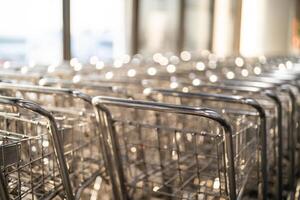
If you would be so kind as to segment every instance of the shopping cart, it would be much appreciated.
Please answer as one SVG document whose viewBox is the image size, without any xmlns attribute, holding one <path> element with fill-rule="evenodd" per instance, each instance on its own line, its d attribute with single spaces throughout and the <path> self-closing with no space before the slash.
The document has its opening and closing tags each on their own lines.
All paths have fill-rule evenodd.
<svg viewBox="0 0 300 200">
<path fill-rule="evenodd" d="M 111 179 L 118 187 L 119 191 L 114 194 L 117 199 L 140 199 L 144 198 L 149 199 L 158 198 L 203 199 L 207 198 L 236 199 L 234 156 L 232 136 L 232 131 L 230 125 L 218 114 L 210 109 L 206 109 L 143 101 L 139 101 L 105 97 L 94 97 L 93 102 L 96 107 L 96 111 L 99 123 L 99 129 L 101 129 L 106 142 L 106 146 L 112 166 Z M 188 120 L 193 120 L 194 123 L 184 124 L 179 121 L 182 117 Z"/>
<path fill-rule="evenodd" d="M 63 198 L 72 196 L 71 185 L 68 178 L 67 166 L 63 155 L 63 150 L 61 137 L 54 119 L 50 113 L 36 104 L 32 102 L 16 98 L 5 97 L 0 96 L 0 122 L 1 126 L 0 135 L 0 183 L 1 199 L 5 200 L 12 199 L 49 199 L 58 197 Z"/>
<path fill-rule="evenodd" d="M 58 133 L 62 136 L 63 146 L 63 154 L 68 166 L 69 179 L 72 185 L 72 194 L 75 194 L 75 199 L 100 199 L 99 195 L 105 191 L 106 195 L 102 195 L 101 199 L 108 199 L 112 189 L 106 184 L 108 180 L 106 174 L 105 159 L 105 154 L 100 133 L 96 128 L 96 121 L 95 116 L 91 102 L 91 97 L 80 92 L 68 89 L 64 89 L 45 87 L 32 86 L 28 85 L 6 84 L 2 84 L 0 87 L 0 93 L 11 96 L 16 96 L 32 100 L 38 103 L 53 114 L 58 127 Z"/>
<path fill-rule="evenodd" d="M 285 165 L 284 170 L 284 184 L 278 177 L 278 187 L 277 191 L 283 191 L 281 188 L 288 191 L 294 191 L 295 175 L 295 163 L 296 147 L 295 143 L 296 139 L 296 135 L 297 117 L 296 93 L 290 87 L 285 85 L 290 82 L 287 81 L 283 83 L 282 80 L 274 80 L 273 76 L 273 81 L 261 79 L 261 81 L 258 76 L 258 80 L 253 81 L 253 78 L 248 78 L 244 80 L 222 80 L 222 85 L 241 86 L 239 85 L 248 86 L 253 86 L 266 89 L 273 90 L 277 94 L 272 96 L 272 98 L 276 103 L 278 109 L 283 110 L 277 115 L 282 117 L 279 117 L 278 121 L 279 125 L 274 124 L 273 129 L 269 129 L 274 131 L 279 128 L 282 130 L 288 130 L 286 134 L 281 135 L 282 131 L 278 131 L 279 138 L 281 142 L 277 142 L 276 137 L 274 141 L 277 145 L 279 149 L 283 149 L 283 156 L 279 156 L 282 153 L 275 153 L 278 154 L 278 168 L 279 177 L 281 176 L 280 163 L 281 162 Z M 182 84 L 181 80 L 185 81 L 192 77 L 188 77 L 189 73 L 185 73 L 183 77 L 182 74 L 177 78 L 173 75 L 169 77 L 164 76 L 164 80 L 166 81 L 169 79 L 170 88 L 174 88 L 178 89 L 181 85 L 185 85 L 189 86 L 191 85 L 203 88 L 202 80 L 207 80 L 201 76 L 200 77 L 195 74 L 190 83 L 191 84 Z M 159 83 L 161 83 L 162 75 L 157 77 L 153 77 L 150 82 L 156 82 L 156 79 L 160 80 Z M 222 91 L 216 91 L 220 93 L 224 92 L 220 88 L 218 83 L 215 88 L 218 88 Z M 205 90 L 205 92 L 209 92 L 213 86 L 208 85 L 210 89 Z M 219 78 L 222 77 L 222 73 L 215 73 L 213 74 L 218 74 Z M 189 91 L 189 87 L 184 87 L 184 91 Z M 278 152 L 277 147 L 273 149 L 273 153 L 274 152 Z M 168 87 L 168 83 L 162 87 Z M 234 93 L 236 93 L 237 89 L 233 89 Z M 282 128 L 275 126 L 283 126 Z M 280 139 L 282 135 L 284 138 Z M 172 77 L 174 81 L 172 83 Z M 288 80 L 292 82 L 294 80 Z"/>
<path fill-rule="evenodd" d="M 298 172 L 298 165 L 299 123 L 299 75 L 290 65 L 291 58 L 267 58 L 249 59 L 241 57 L 231 57 L 222 60 L 209 53 L 206 57 L 190 54 L 191 58 L 181 60 L 176 55 L 153 57 L 153 61 L 136 56 L 129 62 L 121 64 L 117 62 L 111 66 L 106 65 L 84 66 L 79 63 L 74 65 L 52 68 L 48 67 L 40 80 L 34 79 L 31 83 L 49 86 L 69 87 L 93 96 L 102 95 L 155 101 L 176 104 L 180 106 L 204 106 L 218 111 L 231 124 L 233 131 L 232 135 L 235 170 L 235 185 L 238 197 L 245 195 L 251 195 L 251 191 L 262 193 L 263 197 L 276 198 L 281 199 L 287 196 L 287 192 L 294 191 L 295 179 Z M 66 110 L 72 110 L 74 115 L 79 109 L 81 113 L 92 110 L 90 105 L 83 105 L 69 95 L 58 95 L 51 92 L 47 95 L 36 92 L 13 91 L 16 93 L 8 94 L 27 98 L 38 102 L 54 112 L 59 113 L 57 119 L 61 118 Z M 119 187 L 123 187 L 122 191 L 129 191 L 128 196 L 135 198 L 147 197 L 156 198 L 190 198 L 188 194 L 181 195 L 173 192 L 170 185 L 147 187 L 136 184 L 118 183 L 118 175 L 112 182 L 114 193 L 118 193 Z M 135 148 L 120 153 L 128 160 L 132 161 L 132 156 L 139 156 L 150 151 L 146 149 L 139 150 L 141 145 L 134 145 L 130 137 L 119 145 L 113 145 L 123 150 L 127 144 Z M 139 115 L 135 111 L 130 113 L 133 117 L 127 120 L 132 121 L 146 120 L 145 124 L 152 122 L 152 118 L 159 124 L 166 119 L 160 115 L 151 118 L 151 114 Z M 171 120 L 184 127 L 190 125 L 189 117 L 183 116 Z M 11 76 L 8 80 L 20 83 L 30 83 L 21 76 Z M 148 171 L 137 164 L 132 164 L 134 173 L 141 174 Z M 241 99 L 251 99 L 259 105 L 259 109 L 247 104 L 242 104 Z M 123 119 L 127 119 L 126 112 L 122 113 L 123 109 L 112 110 L 115 115 Z M 133 130 L 138 132 L 139 127 L 135 130 L 134 125 L 124 124 L 124 133 L 131 132 L 130 125 Z M 116 168 L 114 160 L 107 159 L 108 169 Z M 172 177 L 178 170 L 172 170 L 167 167 L 169 172 L 165 177 Z M 208 198 L 209 194 L 203 194 L 198 191 L 198 198 Z M 276 67 L 282 68 L 282 63 L 289 69 L 279 70 L 280 77 Z M 109 146 L 101 144 L 108 149 L 100 149 L 100 153 L 109 151 Z M 265 114 L 265 121 L 260 116 L 260 108 Z M 114 177 L 114 170 L 108 170 L 110 177 Z M 257 136 L 249 140 L 248 133 Z M 74 184 L 73 190 L 74 194 L 79 186 Z M 185 148 L 187 155 L 190 150 L 188 144 Z M 243 164 L 246 157 L 249 161 L 247 166 Z M 3 87 L 1 93 L 9 91 Z M 125 169 L 117 169 L 122 172 L 127 173 Z M 101 178 L 105 177 L 106 173 L 101 173 Z M 220 198 L 226 198 L 226 195 L 219 195 Z M 262 135 L 266 137 L 265 145 L 263 145 L 264 139 Z M 70 177 L 72 184 L 74 179 Z M 215 198 L 214 194 L 209 198 Z M 262 129 L 266 130 L 264 135 Z M 36 70 L 31 70 L 30 74 Z"/>
<path fill-rule="evenodd" d="M 266 144 L 266 138 L 267 134 L 266 130 L 267 124 L 265 113 L 265 109 L 268 111 L 268 124 L 276 124 L 276 114 L 274 108 L 276 106 L 269 103 L 269 107 L 265 108 L 262 107 L 254 100 L 250 98 L 243 98 L 240 96 L 219 95 L 200 93 L 192 93 L 187 90 L 196 90 L 196 88 L 192 89 L 193 86 L 180 88 L 185 92 L 180 92 L 172 90 L 149 88 L 150 85 L 154 86 L 155 85 L 164 87 L 161 80 L 153 80 L 147 84 L 148 88 L 143 87 L 143 85 L 133 84 L 129 81 L 126 85 L 122 82 L 119 87 L 123 86 L 122 91 L 127 91 L 126 94 L 130 94 L 131 97 L 135 99 L 143 99 L 175 104 L 195 106 L 204 106 L 216 109 L 221 113 L 228 118 L 237 133 L 237 138 L 242 137 L 248 132 L 252 131 L 256 141 L 251 141 L 253 145 L 242 144 L 237 143 L 235 147 L 236 152 L 244 151 L 244 152 L 248 151 L 247 155 L 247 159 L 238 156 L 237 169 L 241 168 L 238 166 L 243 166 L 244 172 L 237 172 L 239 179 L 244 181 L 244 183 L 238 183 L 239 189 L 243 188 L 244 191 L 245 184 L 252 193 L 262 193 L 263 190 L 265 194 L 256 194 L 257 197 L 263 195 L 266 200 L 267 196 L 267 187 L 268 183 L 267 178 L 267 157 L 266 159 L 267 147 L 268 147 L 269 156 L 273 150 L 273 139 L 270 139 L 270 143 Z M 101 90 L 103 82 L 98 83 L 92 82 L 75 83 L 56 80 L 51 82 L 44 80 L 44 84 L 50 84 L 76 87 L 81 89 L 94 95 L 104 95 Z M 252 167 L 252 172 L 255 171 L 255 178 L 251 177 L 251 181 L 245 181 L 250 173 Z M 277 157 L 269 160 L 270 165 L 274 165 Z M 241 146 L 248 146 L 247 150 L 241 150 Z M 264 99 L 256 94 L 256 97 L 266 101 L 271 99 Z M 247 165 L 238 162 L 244 162 L 248 160 Z M 261 157 L 256 160 L 257 156 Z M 260 123 L 260 127 L 256 126 Z M 258 90 L 256 87 L 254 91 Z M 243 141 L 246 143 L 250 141 Z M 113 82 L 115 85 L 117 82 Z M 114 95 L 113 93 L 109 95 Z"/>
<path fill-rule="evenodd" d="M 261 88 L 245 86 L 230 86 L 222 85 L 224 86 L 214 85 L 206 85 L 202 84 L 197 86 L 190 86 L 193 84 L 182 84 L 182 91 L 192 93 L 204 92 L 208 93 L 212 96 L 215 94 L 240 95 L 246 97 L 250 97 L 256 99 L 259 103 L 264 109 L 267 114 L 267 124 L 266 122 L 267 138 L 268 144 L 266 148 L 267 152 L 268 162 L 268 169 L 271 194 L 280 198 L 282 196 L 282 192 L 283 184 L 282 182 L 283 176 L 286 184 L 288 179 L 288 174 L 282 175 L 282 171 L 289 172 L 292 166 L 287 166 L 283 167 L 283 152 L 283 146 L 282 148 L 283 141 L 282 137 L 283 133 L 283 124 L 290 123 L 290 118 L 287 116 L 283 116 L 283 113 L 289 112 L 289 107 L 282 107 L 285 105 L 289 105 L 289 100 L 288 102 L 284 101 L 282 102 L 277 92 L 270 90 L 266 90 Z M 284 148 L 286 153 L 291 152 Z M 287 120 L 289 121 L 283 121 L 283 119 Z M 181 88 L 177 88 L 178 91 Z"/>
<path fill-rule="evenodd" d="M 295 161 L 297 157 L 296 146 L 298 136 L 297 127 L 298 122 L 299 124 L 299 119 L 297 118 L 299 111 L 297 111 L 298 105 L 299 104 L 297 99 L 298 93 L 298 89 L 294 85 L 288 84 L 279 80 L 274 80 L 274 78 L 270 78 L 267 80 L 251 80 L 253 79 L 242 81 L 237 80 L 233 80 L 226 82 L 232 85 L 254 85 L 257 87 L 267 89 L 271 89 L 275 91 L 281 103 L 282 111 L 282 129 L 286 131 L 287 134 L 282 134 L 283 162 L 284 165 L 286 165 L 286 170 L 284 170 L 285 176 L 284 174 L 285 179 L 283 183 L 286 190 L 290 191 L 294 191 L 295 183 L 295 179 L 297 166 Z"/>
</svg>

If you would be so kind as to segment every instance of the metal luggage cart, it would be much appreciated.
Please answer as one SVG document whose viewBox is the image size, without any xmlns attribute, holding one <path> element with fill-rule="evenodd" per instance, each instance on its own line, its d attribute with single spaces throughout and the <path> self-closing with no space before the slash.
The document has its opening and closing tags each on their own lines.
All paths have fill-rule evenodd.
<svg viewBox="0 0 300 200">
<path fill-rule="evenodd" d="M 206 109 L 143 101 L 139 101 L 105 97 L 94 97 L 93 102 L 96 107 L 97 118 L 105 140 L 111 169 L 110 173 L 112 181 L 117 187 L 119 191 L 114 193 L 116 199 L 154 199 L 158 198 L 169 199 L 204 199 L 208 198 L 215 199 L 236 199 L 237 193 L 235 179 L 234 153 L 231 127 L 220 115 L 210 109 Z M 181 123 L 182 117 L 193 122 L 186 124 Z"/>
<path fill-rule="evenodd" d="M 0 185 L 0 196 L 2 200 L 17 199 L 63 199 L 71 195 L 70 184 L 68 180 L 68 172 L 66 163 L 62 153 L 63 151 L 60 134 L 58 132 L 57 126 L 53 117 L 49 112 L 32 102 L 21 99 L 1 96 L 0 99 Z"/>
<path fill-rule="evenodd" d="M 63 146 L 63 154 L 68 166 L 67 170 L 69 174 L 68 178 L 72 185 L 72 191 L 70 199 L 108 199 L 111 194 L 111 188 L 108 184 L 108 176 L 106 172 L 105 161 L 105 153 L 103 150 L 103 146 L 100 133 L 96 128 L 96 120 L 91 101 L 91 97 L 80 92 L 68 89 L 64 89 L 45 87 L 32 86 L 28 85 L 6 84 L 2 84 L 0 87 L 0 93 L 12 96 L 16 96 L 32 100 L 38 103 L 53 114 L 58 127 L 58 133 L 62 136 Z M 100 198 L 101 192 L 105 193 Z"/>
</svg>

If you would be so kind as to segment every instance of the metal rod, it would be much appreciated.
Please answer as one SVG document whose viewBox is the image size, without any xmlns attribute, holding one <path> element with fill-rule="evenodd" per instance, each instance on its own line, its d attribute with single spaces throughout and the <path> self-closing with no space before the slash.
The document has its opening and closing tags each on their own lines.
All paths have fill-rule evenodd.
<svg viewBox="0 0 300 200">
<path fill-rule="evenodd" d="M 233 53 L 236 55 L 239 55 L 240 51 L 240 42 L 241 30 L 242 6 L 242 0 L 236 0 L 236 10 L 235 14 L 234 29 L 233 49 Z"/>
<path fill-rule="evenodd" d="M 177 53 L 181 53 L 179 52 L 183 51 L 184 47 L 185 29 L 185 18 L 186 4 L 185 0 L 179 0 L 179 12 L 178 27 L 178 31 L 177 48 Z"/>
<path fill-rule="evenodd" d="M 209 43 L 208 48 L 212 53 L 213 49 L 214 41 L 213 35 L 214 31 L 214 26 L 215 10 L 215 0 L 211 0 L 210 3 L 210 17 L 209 21 L 210 19 L 209 33 L 210 37 L 209 38 Z"/>
<path fill-rule="evenodd" d="M 296 111 L 295 113 L 296 107 L 296 98 L 289 85 L 284 85 L 281 87 L 281 91 L 287 93 L 291 101 L 290 109 L 291 111 L 289 118 L 290 118 L 289 123 L 289 135 L 288 140 L 290 148 L 289 154 L 291 165 L 291 167 L 289 171 L 289 186 L 292 191 L 294 190 L 296 180 L 295 179 L 295 160 L 296 144 L 295 139 L 296 141 Z"/>
<path fill-rule="evenodd" d="M 49 120 L 51 133 L 51 137 L 52 137 L 55 149 L 55 155 L 56 155 L 59 166 L 60 174 L 62 177 L 62 182 L 64 186 L 64 190 L 66 194 L 66 198 L 69 200 L 74 200 L 74 197 L 71 184 L 67 166 L 65 158 L 63 152 L 63 148 L 61 135 L 58 133 L 58 129 L 54 118 L 51 113 L 41 107 L 37 104 L 33 102 L 19 98 L 9 97 L 0 96 L 0 103 L 6 104 L 9 105 L 16 106 L 30 110 L 39 114 L 45 117 Z"/>
<path fill-rule="evenodd" d="M 139 51 L 139 17 L 139 8 L 140 10 L 139 2 L 140 4 L 139 0 L 132 0 L 132 9 L 131 24 L 132 22 L 131 29 L 131 55 L 137 54 Z"/>
<path fill-rule="evenodd" d="M 278 118 L 277 116 L 278 130 L 278 141 L 277 164 L 277 199 L 282 199 L 282 191 L 283 186 L 282 177 L 282 170 L 283 152 L 283 147 L 282 142 L 283 144 L 282 127 L 282 107 L 281 102 L 277 94 L 271 91 L 266 91 L 266 95 L 270 97 L 276 103 L 278 110 L 277 108 L 277 112 Z"/>
<path fill-rule="evenodd" d="M 5 177 L 3 175 L 2 170 L 1 168 L 0 175 L 0 197 L 1 197 L 0 199 L 3 200 L 9 200 L 9 197 L 7 189 L 5 182 Z"/>
<path fill-rule="evenodd" d="M 71 36 L 70 19 L 70 0 L 63 0 L 63 7 L 62 5 L 63 13 L 63 59 L 67 61 L 71 59 Z"/>
</svg>

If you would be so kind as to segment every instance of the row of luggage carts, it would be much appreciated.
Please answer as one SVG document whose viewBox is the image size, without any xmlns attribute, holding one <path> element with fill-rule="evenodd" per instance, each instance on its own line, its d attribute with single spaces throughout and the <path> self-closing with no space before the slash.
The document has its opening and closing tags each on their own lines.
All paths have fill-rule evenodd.
<svg viewBox="0 0 300 200">
<path fill-rule="evenodd" d="M 74 58 L 69 63 L 47 66 L 23 66 L 6 62 L 1 65 L 0 76 L 0 200 L 19 199 L 89 199 L 93 200 L 166 199 L 202 200 L 229 199 L 298 199 L 298 180 L 300 169 L 300 95 L 300 59 L 296 57 L 263 57 L 251 58 L 235 57 L 219 58 L 207 52 L 196 54 L 183 51 L 180 55 L 164 54 L 157 53 L 150 57 L 136 55 L 132 57 L 126 56 L 106 64 L 93 56 L 90 64 L 83 64 Z"/>
</svg>

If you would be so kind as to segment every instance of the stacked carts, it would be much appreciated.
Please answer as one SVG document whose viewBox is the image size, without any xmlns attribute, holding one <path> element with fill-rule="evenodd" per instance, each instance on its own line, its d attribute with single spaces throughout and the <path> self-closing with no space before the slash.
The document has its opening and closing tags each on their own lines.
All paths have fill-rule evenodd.
<svg viewBox="0 0 300 200">
<path fill-rule="evenodd" d="M 300 76 L 297 66 L 300 61 L 297 57 L 244 58 L 240 57 L 218 58 L 212 54 L 200 55 L 186 52 L 180 56 L 156 54 L 151 58 L 144 58 L 139 55 L 110 64 L 97 63 L 93 65 L 84 65 L 73 62 L 59 66 L 35 67 L 26 70 L 18 66 L 2 69 L 0 88 L 0 185 L 1 199 L 101 199 L 171 199 L 198 200 L 221 199 L 281 199 L 296 198 L 298 194 L 300 128 L 299 130 Z"/>
</svg>

